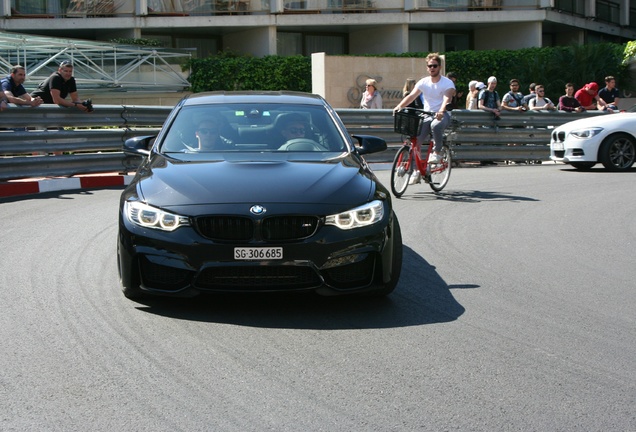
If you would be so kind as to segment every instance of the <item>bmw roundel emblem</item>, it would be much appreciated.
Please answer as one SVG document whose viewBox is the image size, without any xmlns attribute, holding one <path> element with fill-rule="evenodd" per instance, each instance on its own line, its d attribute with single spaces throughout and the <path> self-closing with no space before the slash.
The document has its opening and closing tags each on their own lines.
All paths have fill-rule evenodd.
<svg viewBox="0 0 636 432">
<path fill-rule="evenodd" d="M 257 205 L 255 205 L 251 207 L 250 210 L 251 213 L 256 215 L 260 215 L 266 212 L 266 210 L 263 206 Z"/>
</svg>

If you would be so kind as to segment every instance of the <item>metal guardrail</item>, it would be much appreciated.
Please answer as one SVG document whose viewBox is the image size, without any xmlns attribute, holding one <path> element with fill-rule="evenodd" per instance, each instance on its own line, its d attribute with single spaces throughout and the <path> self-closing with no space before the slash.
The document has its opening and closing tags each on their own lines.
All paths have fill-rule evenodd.
<svg viewBox="0 0 636 432">
<path fill-rule="evenodd" d="M 140 159 L 125 156 L 121 150 L 123 142 L 130 137 L 145 135 L 156 135 L 170 112 L 172 107 L 152 106 L 119 106 L 95 105 L 95 111 L 91 113 L 50 105 L 30 108 L 11 106 L 1 113 L 2 125 L 0 132 L 0 181 L 23 178 L 63 176 L 110 172 L 126 172 L 136 169 Z"/>
<path fill-rule="evenodd" d="M 135 136 L 156 135 L 172 108 L 159 106 L 130 106 L 96 105 L 93 114 L 51 105 L 32 108 L 11 106 L 1 113 L 2 125 L 0 132 L 0 181 L 34 177 L 69 176 L 80 174 L 133 171 L 139 162 L 138 158 L 125 156 L 121 150 L 124 140 Z M 504 112 L 497 122 L 489 112 L 456 110 L 452 114 L 452 126 L 447 131 L 447 140 L 455 152 L 455 160 L 466 161 L 495 160 L 549 160 L 550 129 L 572 120 L 603 113 L 528 112 L 520 113 Z M 368 160 L 374 162 L 390 162 L 402 142 L 402 137 L 394 132 L 392 111 L 388 109 L 377 110 L 337 109 L 338 113 L 351 134 L 362 134 L 379 136 L 387 141 L 389 149 L 379 154 L 369 155 Z"/>
<path fill-rule="evenodd" d="M 453 110 L 452 115 L 452 122 L 446 133 L 446 140 L 452 147 L 455 161 L 475 161 L 498 160 L 524 161 L 529 160 L 549 160 L 549 143 L 552 129 L 570 121 L 587 117 L 607 114 L 600 112 L 571 113 L 560 111 L 549 111 L 503 112 L 499 120 L 495 120 L 493 114 L 478 110 Z M 392 155 L 405 138 L 393 132 L 393 118 L 390 110 L 340 109 L 336 110 L 352 135 L 357 133 L 375 135 L 385 139 L 390 148 L 384 154 L 390 153 L 388 160 L 392 160 Z"/>
</svg>

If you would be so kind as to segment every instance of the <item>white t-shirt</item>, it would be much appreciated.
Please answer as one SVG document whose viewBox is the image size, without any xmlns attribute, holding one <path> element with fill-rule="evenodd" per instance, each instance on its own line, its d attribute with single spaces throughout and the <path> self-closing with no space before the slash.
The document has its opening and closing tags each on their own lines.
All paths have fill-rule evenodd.
<svg viewBox="0 0 636 432">
<path fill-rule="evenodd" d="M 415 88 L 421 91 L 423 99 L 423 110 L 437 112 L 441 110 L 445 91 L 449 89 L 455 89 L 454 82 L 445 76 L 441 76 L 439 81 L 434 84 L 431 80 L 431 76 L 426 76 L 416 83 Z"/>
</svg>

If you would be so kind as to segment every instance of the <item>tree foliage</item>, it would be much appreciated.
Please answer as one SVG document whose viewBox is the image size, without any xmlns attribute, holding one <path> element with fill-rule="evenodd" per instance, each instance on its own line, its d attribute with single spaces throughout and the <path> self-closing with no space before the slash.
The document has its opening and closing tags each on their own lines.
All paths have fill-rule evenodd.
<svg viewBox="0 0 636 432">
<path fill-rule="evenodd" d="M 201 59 L 193 59 L 185 66 L 193 71 L 189 77 L 194 92 L 225 90 L 289 90 L 311 92 L 311 59 L 303 56 L 267 56 L 260 58 L 230 54 L 224 54 L 218 56 Z"/>
</svg>

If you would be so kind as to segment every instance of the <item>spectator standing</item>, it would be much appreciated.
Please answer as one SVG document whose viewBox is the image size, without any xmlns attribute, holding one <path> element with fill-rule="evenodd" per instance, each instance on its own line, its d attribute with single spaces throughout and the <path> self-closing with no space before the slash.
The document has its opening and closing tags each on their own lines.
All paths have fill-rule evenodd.
<svg viewBox="0 0 636 432">
<path fill-rule="evenodd" d="M 466 110 L 474 110 L 478 109 L 477 102 L 478 104 L 478 97 L 479 89 L 477 89 L 478 81 L 474 80 L 469 82 L 468 89 L 468 94 L 466 100 Z"/>
<path fill-rule="evenodd" d="M 492 76 L 488 78 L 487 88 L 479 92 L 479 97 L 478 108 L 488 112 L 492 112 L 496 120 L 498 120 L 501 112 L 501 101 L 498 94 L 496 90 L 497 82 L 496 77 Z"/>
<path fill-rule="evenodd" d="M 455 86 L 456 89 L 455 93 L 452 98 L 450 103 L 449 110 L 456 109 L 459 107 L 459 101 L 463 96 L 463 92 L 457 92 L 457 81 L 458 75 L 454 72 L 448 72 L 446 76 L 452 81 Z"/>
<path fill-rule="evenodd" d="M 532 82 L 529 86 L 529 94 L 525 95 L 523 99 L 523 103 L 527 106 L 529 106 L 529 104 L 530 100 L 536 97 L 535 86 L 536 88 L 536 83 Z"/>
<path fill-rule="evenodd" d="M 14 65 L 11 70 L 10 75 L 2 79 L 1 83 L 3 94 L 3 100 L 16 105 L 27 105 L 33 107 L 37 107 L 43 102 L 41 98 L 37 97 L 33 98 L 31 96 L 26 90 L 23 85 L 26 79 L 26 71 L 23 65 Z"/>
<path fill-rule="evenodd" d="M 404 85 L 402 93 L 403 98 L 409 95 L 413 90 L 416 83 L 415 78 L 407 78 Z M 422 109 L 423 105 L 421 97 L 416 97 L 407 107 Z"/>
<path fill-rule="evenodd" d="M 380 94 L 377 90 L 377 81 L 373 79 L 367 79 L 366 81 L 365 90 L 362 96 L 360 107 L 363 109 L 382 109 L 382 98 Z"/>
<path fill-rule="evenodd" d="M 606 86 L 599 91 L 598 95 L 600 99 L 604 101 L 606 105 L 605 108 L 609 113 L 620 110 L 618 107 L 620 91 L 616 87 L 616 82 L 614 76 L 606 76 L 605 79 Z"/>
<path fill-rule="evenodd" d="M 535 89 L 536 97 L 530 100 L 529 105 L 529 110 L 557 110 L 554 104 L 549 98 L 545 97 L 545 90 L 543 85 L 536 84 Z"/>
<path fill-rule="evenodd" d="M 558 107 L 559 110 L 569 112 L 580 112 L 584 111 L 579 102 L 574 96 L 574 84 L 569 82 L 565 85 L 565 94 L 559 98 Z"/>
<path fill-rule="evenodd" d="M 502 110 L 515 111 L 519 112 L 521 111 L 525 111 L 528 107 L 523 102 L 523 95 L 519 92 L 520 84 L 517 79 L 511 79 L 509 83 L 510 87 L 510 91 L 505 94 L 502 100 Z"/>
<path fill-rule="evenodd" d="M 43 82 L 39 84 L 38 88 L 31 93 L 32 98 L 41 98 L 45 104 L 55 104 L 65 107 L 75 107 L 80 110 L 85 112 L 90 111 L 88 107 L 84 106 L 78 95 L 77 90 L 76 82 L 73 76 L 73 65 L 71 61 L 65 60 L 60 64 L 57 72 L 55 72 Z M 70 95 L 71 100 L 65 100 Z"/>
<path fill-rule="evenodd" d="M 580 89 L 575 92 L 575 97 L 579 102 L 582 107 L 586 110 L 597 110 L 599 105 L 600 98 L 598 96 L 598 85 L 596 82 L 592 82 L 585 85 Z"/>
</svg>

